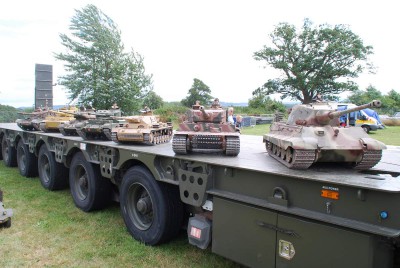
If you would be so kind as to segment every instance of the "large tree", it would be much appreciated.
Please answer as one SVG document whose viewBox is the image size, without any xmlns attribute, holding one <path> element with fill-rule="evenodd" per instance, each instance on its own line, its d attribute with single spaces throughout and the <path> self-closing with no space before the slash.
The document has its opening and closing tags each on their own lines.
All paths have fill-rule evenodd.
<svg viewBox="0 0 400 268">
<path fill-rule="evenodd" d="M 71 36 L 64 34 L 60 34 L 61 42 L 65 48 L 65 52 L 55 53 L 56 58 L 65 62 L 64 66 L 67 74 L 59 77 L 58 83 L 66 87 L 70 95 L 71 100 L 78 99 L 80 104 L 90 104 L 98 109 L 107 109 L 111 107 L 113 103 L 117 103 L 123 111 L 129 113 L 139 109 L 142 104 L 140 99 L 151 85 L 151 75 L 146 75 L 142 56 L 132 50 L 130 53 L 124 52 L 124 46 L 121 40 L 121 34 L 114 21 L 105 14 L 94 5 L 88 5 L 81 10 L 76 10 L 76 14 L 72 17 L 70 26 Z"/>
<path fill-rule="evenodd" d="M 297 31 L 295 26 L 285 23 L 279 23 L 270 36 L 272 46 L 266 46 L 262 49 L 254 53 L 254 58 L 259 61 L 266 61 L 267 65 L 281 71 L 282 75 L 278 78 L 270 79 L 262 86 L 253 92 L 253 94 L 263 93 L 268 94 L 280 93 L 283 100 L 287 97 L 309 104 L 319 91 L 326 98 L 333 98 L 333 94 L 337 94 L 346 91 L 354 91 L 359 87 L 351 79 L 356 77 L 366 69 L 373 70 L 372 66 L 368 61 L 368 56 L 373 53 L 373 47 L 364 45 L 360 37 L 355 34 L 345 25 L 330 26 L 326 24 L 314 27 L 310 20 L 305 19 L 301 30 Z"/>
<path fill-rule="evenodd" d="M 211 91 L 209 87 L 202 81 L 200 79 L 194 78 L 193 86 L 189 89 L 187 97 L 181 101 L 182 104 L 187 107 L 191 107 L 196 101 L 200 101 L 201 106 L 202 105 L 206 105 L 210 104 L 213 97 L 210 95 Z"/>
<path fill-rule="evenodd" d="M 162 107 L 164 103 L 162 97 L 157 94 L 152 90 L 150 90 L 146 95 L 143 100 L 143 105 L 145 105 L 151 109 L 157 109 Z"/>
</svg>

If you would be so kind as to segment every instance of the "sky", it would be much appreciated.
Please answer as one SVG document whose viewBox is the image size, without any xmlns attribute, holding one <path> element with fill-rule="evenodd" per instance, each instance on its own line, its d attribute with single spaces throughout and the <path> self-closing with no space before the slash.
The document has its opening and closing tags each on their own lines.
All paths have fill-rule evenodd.
<svg viewBox="0 0 400 268">
<path fill-rule="evenodd" d="M 62 61 L 55 61 L 54 54 L 64 51 L 59 37 L 60 33 L 69 34 L 70 22 L 76 11 L 81 9 L 88 4 L 94 4 L 114 21 L 121 31 L 123 42 L 127 50 L 133 50 L 143 56 L 146 72 L 153 75 L 154 91 L 166 101 L 179 101 L 186 97 L 195 77 L 210 87 L 212 96 L 217 97 L 224 102 L 247 102 L 252 96 L 252 91 L 270 79 L 277 78 L 280 74 L 270 68 L 265 68 L 265 62 L 254 60 L 253 54 L 270 43 L 269 35 L 280 22 L 287 22 L 300 28 L 305 18 L 309 18 L 315 25 L 324 24 L 345 24 L 364 41 L 364 45 L 372 45 L 375 53 L 369 58 L 377 68 L 377 74 L 362 74 L 356 81 L 362 90 L 371 85 L 385 94 L 393 89 L 400 92 L 399 66 L 400 61 L 399 44 L 399 34 L 400 18 L 396 1 L 355 1 L 337 1 L 285 0 L 278 1 L 254 0 L 204 0 L 200 1 L 184 0 L 129 0 L 97 0 L 90 1 L 80 0 L 59 1 L 33 0 L 3 1 L 0 11 L 0 104 L 17 107 L 34 105 L 35 63 L 53 65 L 53 81 L 57 83 L 57 77 L 65 74 Z M 53 86 L 54 104 L 62 105 L 69 102 L 67 90 L 59 85 Z"/>
</svg>

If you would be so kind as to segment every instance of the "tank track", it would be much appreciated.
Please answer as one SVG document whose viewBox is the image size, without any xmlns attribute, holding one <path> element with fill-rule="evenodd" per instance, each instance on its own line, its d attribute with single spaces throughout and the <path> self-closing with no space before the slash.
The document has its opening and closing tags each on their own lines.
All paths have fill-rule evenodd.
<svg viewBox="0 0 400 268">
<path fill-rule="evenodd" d="M 355 164 L 354 168 L 358 170 L 363 170 L 371 168 L 377 164 L 381 159 L 382 155 L 382 150 L 366 150 L 363 154 L 362 159 L 360 162 L 356 163 Z"/>
<path fill-rule="evenodd" d="M 117 138 L 117 133 L 116 132 L 112 132 L 111 135 L 111 140 L 114 142 L 118 143 L 119 142 Z"/>
<path fill-rule="evenodd" d="M 187 154 L 187 139 L 186 135 L 179 135 L 175 134 L 173 137 L 172 144 L 173 151 L 177 154 Z"/>
<path fill-rule="evenodd" d="M 105 136 L 108 140 L 112 140 L 112 137 L 111 130 L 107 128 L 105 128 L 104 127 L 103 132 Z"/>
<path fill-rule="evenodd" d="M 229 156 L 236 156 L 239 154 L 240 150 L 240 138 L 235 136 L 230 137 L 229 135 L 227 138 L 226 136 L 226 149 L 225 154 Z"/>
<path fill-rule="evenodd" d="M 35 131 L 36 129 L 32 126 L 27 126 L 20 124 L 17 123 L 18 127 L 19 127 L 24 130 L 27 131 Z"/>
<path fill-rule="evenodd" d="M 314 162 L 316 155 L 315 150 L 295 150 L 290 147 L 286 150 L 276 145 L 266 141 L 266 148 L 269 155 L 287 167 L 293 169 L 308 169 Z"/>
<path fill-rule="evenodd" d="M 82 138 L 82 139 L 87 140 L 86 132 L 85 134 L 81 129 L 77 128 L 76 130 L 78 135 Z"/>
</svg>

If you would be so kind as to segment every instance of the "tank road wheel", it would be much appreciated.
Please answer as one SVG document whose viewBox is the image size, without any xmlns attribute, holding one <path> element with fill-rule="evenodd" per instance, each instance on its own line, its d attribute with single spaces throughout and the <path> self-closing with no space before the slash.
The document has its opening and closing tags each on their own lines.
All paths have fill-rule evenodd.
<svg viewBox="0 0 400 268">
<path fill-rule="evenodd" d="M 39 150 L 38 161 L 38 171 L 40 180 L 43 187 L 51 191 L 65 189 L 68 185 L 68 169 L 62 164 L 55 161 L 55 157 L 53 153 L 48 150 L 46 145 L 44 143 Z"/>
<path fill-rule="evenodd" d="M 18 143 L 17 148 L 17 158 L 18 168 L 21 175 L 27 177 L 33 177 L 37 176 L 38 172 L 38 167 L 37 163 L 38 159 L 35 155 L 35 154 L 29 152 L 29 149 L 27 145 L 23 143 L 23 142 L 22 138 Z"/>
<path fill-rule="evenodd" d="M 180 199 L 178 187 L 156 181 L 150 172 L 145 167 L 136 166 L 129 169 L 124 176 L 122 182 L 120 189 L 120 202 L 121 212 L 126 226 L 131 235 L 137 240 L 149 245 L 154 245 L 166 242 L 177 236 L 182 225 L 183 221 L 183 205 Z"/>
<path fill-rule="evenodd" d="M 110 199 L 111 191 L 111 186 L 109 181 L 101 176 L 100 170 L 99 166 L 91 163 L 86 160 L 82 152 L 79 152 L 73 157 L 70 168 L 69 179 L 71 193 L 75 204 L 77 207 L 86 212 L 103 208 L 107 205 Z"/>
<path fill-rule="evenodd" d="M 4 134 L 2 141 L 2 146 L 1 144 L 2 152 L 2 157 L 5 165 L 9 167 L 13 167 L 17 166 L 17 153 L 15 148 L 11 146 L 10 147 L 10 142 L 7 140 L 5 135 Z"/>
<path fill-rule="evenodd" d="M 154 144 L 154 134 L 153 133 L 149 133 L 148 136 L 148 142 Z"/>
<path fill-rule="evenodd" d="M 108 128 L 104 128 L 103 130 L 104 136 L 105 134 L 106 139 L 111 141 L 112 139 L 111 130 Z"/>
<path fill-rule="evenodd" d="M 292 162 L 293 158 L 293 149 L 290 147 L 288 147 L 285 152 L 285 158 L 286 162 L 290 164 Z"/>
</svg>

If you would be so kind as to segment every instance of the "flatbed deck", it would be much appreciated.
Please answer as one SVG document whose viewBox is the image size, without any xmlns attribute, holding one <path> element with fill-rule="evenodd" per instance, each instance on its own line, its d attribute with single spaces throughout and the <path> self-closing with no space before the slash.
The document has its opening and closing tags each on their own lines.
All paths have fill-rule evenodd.
<svg viewBox="0 0 400 268">
<path fill-rule="evenodd" d="M 155 146 L 142 144 L 120 144 L 110 141 L 102 141 L 84 140 L 80 137 L 76 136 L 64 136 L 59 133 L 46 133 L 35 131 L 26 131 L 39 135 L 44 135 L 71 140 L 82 143 L 101 145 L 121 149 L 128 150 L 133 152 L 154 154 L 162 156 L 195 161 L 210 164 L 274 174 L 306 180 L 325 182 L 390 192 L 400 192 L 400 179 L 389 175 L 394 174 L 400 177 L 400 149 L 388 149 L 383 151 L 382 160 L 373 168 L 368 171 L 359 171 L 345 166 L 345 164 L 337 164 L 327 165 L 316 163 L 306 170 L 296 170 L 290 169 L 280 164 L 268 155 L 262 142 L 262 137 L 249 135 L 241 135 L 241 151 L 237 157 L 224 156 L 220 154 L 210 154 L 194 153 L 186 155 L 177 155 L 173 152 L 171 143 L 159 144 Z M 23 132 L 15 123 L 1 123 L 0 128 Z"/>
</svg>

